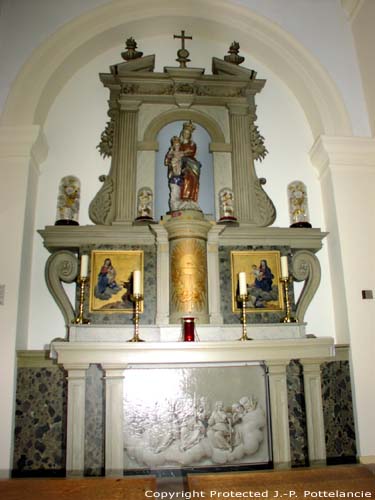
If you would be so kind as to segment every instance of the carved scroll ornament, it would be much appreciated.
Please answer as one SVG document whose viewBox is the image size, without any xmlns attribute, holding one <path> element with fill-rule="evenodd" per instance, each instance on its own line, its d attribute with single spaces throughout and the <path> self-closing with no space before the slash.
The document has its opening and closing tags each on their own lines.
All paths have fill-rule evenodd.
<svg viewBox="0 0 375 500">
<path fill-rule="evenodd" d="M 75 311 L 61 283 L 71 283 L 76 279 L 78 272 L 78 260 L 75 254 L 69 251 L 63 250 L 56 252 L 49 257 L 46 264 L 45 273 L 45 277 L 48 288 L 63 316 L 66 326 L 71 324 L 75 317 Z"/>
<path fill-rule="evenodd" d="M 302 250 L 295 253 L 292 259 L 292 274 L 294 279 L 299 282 L 304 281 L 305 282 L 299 298 L 296 304 L 296 317 L 299 322 L 303 322 L 305 314 L 319 286 L 321 278 L 321 270 L 319 261 L 313 253 L 306 250 Z"/>
</svg>

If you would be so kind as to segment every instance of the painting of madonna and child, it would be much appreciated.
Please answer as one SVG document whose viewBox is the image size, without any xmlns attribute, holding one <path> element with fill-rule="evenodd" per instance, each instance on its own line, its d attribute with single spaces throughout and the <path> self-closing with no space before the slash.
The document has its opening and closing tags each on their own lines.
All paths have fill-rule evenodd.
<svg viewBox="0 0 375 500">
<path fill-rule="evenodd" d="M 134 309 L 134 304 L 131 297 L 133 292 L 133 274 L 134 270 L 141 270 L 141 292 L 142 294 L 143 270 L 143 251 L 136 250 L 132 251 L 116 251 L 98 250 L 92 252 L 91 256 L 90 303 L 90 312 L 98 312 L 133 313 Z M 144 307 L 141 301 L 141 307 Z"/>
<path fill-rule="evenodd" d="M 246 272 L 246 279 L 248 300 L 246 306 L 249 312 L 261 311 L 268 312 L 280 311 L 284 309 L 282 286 L 280 282 L 280 251 L 231 251 L 231 258 L 232 294 L 232 312 L 239 313 L 242 306 L 238 299 L 239 289 L 238 276 L 240 272 Z"/>
</svg>

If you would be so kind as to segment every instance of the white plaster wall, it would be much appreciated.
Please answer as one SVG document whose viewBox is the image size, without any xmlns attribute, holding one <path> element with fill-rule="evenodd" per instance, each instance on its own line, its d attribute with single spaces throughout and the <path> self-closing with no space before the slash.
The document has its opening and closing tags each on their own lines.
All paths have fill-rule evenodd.
<svg viewBox="0 0 375 500">
<path fill-rule="evenodd" d="M 349 324 L 351 340 L 351 353 L 356 405 L 360 416 L 360 424 L 358 432 L 360 455 L 364 457 L 372 456 L 372 463 L 374 459 L 374 437 L 373 426 L 375 415 L 375 406 L 373 398 L 369 397 L 369 388 L 375 375 L 374 363 L 375 355 L 374 326 L 375 304 L 374 300 L 363 300 L 361 296 L 361 290 L 375 290 L 375 266 L 373 257 L 375 253 L 375 236 L 372 227 L 375 215 L 374 195 L 375 189 L 375 173 L 372 169 L 347 167 L 336 168 L 332 176 L 334 180 L 340 236 L 346 243 L 343 251 L 344 279 L 347 296 Z M 357 185 L 353 192 L 353 183 Z"/>
<path fill-rule="evenodd" d="M 340 89 L 352 119 L 354 134 L 359 135 L 369 135 L 369 127 L 355 50 L 353 44 L 350 25 L 338 0 L 226 0 L 226 4 L 241 5 L 247 7 L 262 16 L 266 17 L 281 27 L 293 36 L 320 61 Z M 0 11 L 0 62 L 2 69 L 0 76 L 0 109 L 2 109 L 11 84 L 23 64 L 39 44 L 64 24 L 77 16 L 97 7 L 111 2 L 107 0 L 35 0 L 3 0 Z M 169 41 L 163 48 L 164 52 L 171 52 L 170 62 L 175 60 L 175 42 Z M 194 41 L 189 46 L 196 61 L 201 49 Z M 121 0 L 125 8 L 131 8 L 131 1 Z M 165 29 L 159 19 L 160 33 Z M 208 33 L 211 39 L 215 38 L 216 33 Z M 179 2 L 185 0 L 175 0 L 175 5 Z M 198 13 L 192 11 L 192 17 Z"/>
<path fill-rule="evenodd" d="M 356 51 L 353 42 L 351 27 L 339 0 L 233 0 L 233 3 L 243 5 L 251 9 L 255 12 L 273 21 L 297 39 L 319 60 L 336 84 L 341 92 L 352 120 L 354 135 L 371 136 Z"/>
<path fill-rule="evenodd" d="M 100 186 L 98 176 L 109 171 L 109 162 L 101 159 L 96 148 L 107 118 L 106 114 L 108 94 L 98 79 L 98 72 L 107 71 L 108 66 L 120 61 L 121 45 L 92 60 L 74 76 L 60 93 L 53 106 L 46 122 L 45 131 L 50 149 L 49 155 L 43 166 L 40 178 L 36 217 L 35 230 L 54 224 L 55 218 L 57 190 L 60 178 L 68 174 L 74 174 L 80 178 L 82 186 L 80 225 L 89 224 L 88 205 Z M 320 186 L 309 160 L 308 151 L 312 143 L 312 137 L 300 107 L 287 88 L 266 68 L 262 66 L 249 54 L 245 54 L 246 65 L 258 71 L 258 76 L 268 80 L 264 90 L 258 97 L 258 123 L 270 152 L 263 163 L 256 162 L 258 174 L 267 178 L 266 189 L 274 202 L 278 212 L 276 226 L 289 226 L 286 186 L 291 180 L 302 179 L 309 188 L 311 222 L 314 227 L 323 227 Z M 35 233 L 28 348 L 37 349 L 46 345 L 52 339 L 65 333 L 62 317 L 44 283 L 44 268 L 48 253 L 43 247 L 41 237 Z M 307 315 L 308 333 L 329 336 L 334 334 L 329 278 L 326 252 L 324 248 L 319 254 L 323 269 L 323 283 Z M 146 54 L 156 53 L 158 69 L 174 63 L 169 54 L 165 56 L 163 50 L 169 38 L 161 36 L 139 40 L 139 46 Z M 195 66 L 201 67 L 204 63 L 210 72 L 210 58 L 214 55 L 219 56 L 225 54 L 227 47 L 223 44 L 196 39 L 196 44 L 201 47 L 199 57 L 193 61 Z M 72 291 L 73 284 L 66 287 Z"/>
</svg>

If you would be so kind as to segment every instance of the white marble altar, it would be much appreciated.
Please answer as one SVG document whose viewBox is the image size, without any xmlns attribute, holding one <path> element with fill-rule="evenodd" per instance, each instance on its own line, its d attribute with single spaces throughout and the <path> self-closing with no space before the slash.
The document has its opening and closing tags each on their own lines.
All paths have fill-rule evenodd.
<svg viewBox="0 0 375 500">
<path fill-rule="evenodd" d="M 292 358 L 301 360 L 309 380 L 312 375 L 314 383 L 310 384 L 309 395 L 306 399 L 307 422 L 317 422 L 308 426 L 308 441 L 312 459 L 324 457 L 324 428 L 321 404 L 315 404 L 319 396 L 320 378 L 319 364 L 334 357 L 334 344 L 332 338 L 294 338 L 258 340 L 243 342 L 238 341 L 168 342 L 145 342 L 139 343 L 90 341 L 52 342 L 52 351 L 57 356 L 57 360 L 68 372 L 69 380 L 79 379 L 82 387 L 85 370 L 91 364 L 101 365 L 105 371 L 106 389 L 106 455 L 105 459 L 107 475 L 122 475 L 124 467 L 123 456 L 124 441 L 122 431 L 123 418 L 122 407 L 122 380 L 126 375 L 126 369 L 137 367 L 161 367 L 209 365 L 217 363 L 221 365 L 261 362 L 268 368 L 270 389 L 270 409 L 272 417 L 273 461 L 274 467 L 290 467 L 290 447 L 288 423 L 289 419 L 287 401 L 286 366 Z M 82 447 L 84 429 L 82 425 L 73 425 L 73 421 L 68 418 L 67 469 L 69 474 L 83 473 L 84 465 Z M 84 390 L 69 390 L 68 405 L 70 414 L 82 415 L 85 405 L 85 397 Z M 82 333 L 90 331 L 90 327 L 73 327 Z M 103 334 L 111 330 L 101 326 Z M 309 359 L 315 368 L 311 374 Z"/>
</svg>

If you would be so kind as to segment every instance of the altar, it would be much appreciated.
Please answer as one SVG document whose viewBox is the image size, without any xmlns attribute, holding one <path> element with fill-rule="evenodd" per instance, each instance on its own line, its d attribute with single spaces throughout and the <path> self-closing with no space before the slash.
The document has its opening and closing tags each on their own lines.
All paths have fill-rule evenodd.
<svg viewBox="0 0 375 500">
<path fill-rule="evenodd" d="M 67 373 L 66 446 L 65 468 L 68 475 L 119 475 L 154 471 L 163 475 L 178 470 L 240 470 L 255 467 L 285 467 L 326 463 L 326 422 L 332 423 L 325 409 L 327 395 L 323 393 L 322 369 L 339 360 L 332 338 L 308 334 L 305 314 L 320 284 L 321 271 L 318 256 L 326 234 L 309 224 L 306 186 L 299 180 L 288 184 L 291 227 L 275 227 L 276 210 L 265 188 L 266 179 L 258 177 L 254 162 L 263 160 L 268 152 L 256 122 L 255 96 L 266 85 L 253 70 L 243 67 L 238 42 L 233 42 L 223 59 L 212 57 L 212 74 L 206 76 L 204 68 L 188 67 L 188 50 L 178 50 L 179 67 L 165 67 L 163 72 L 155 72 L 155 55 L 143 56 L 133 38 L 127 40 L 122 62 L 111 66 L 108 73 L 100 73 L 100 80 L 109 91 L 108 121 L 99 141 L 99 152 L 111 160 L 110 171 L 100 177 L 102 185 L 88 208 L 93 225 L 78 225 L 79 180 L 73 176 L 61 180 L 57 222 L 39 231 L 50 254 L 45 273 L 47 286 L 64 318 L 66 331 L 57 333 L 50 347 L 51 362 Z M 193 335 L 187 336 L 183 326 L 186 319 L 194 323 Z M 165 127 L 172 135 L 163 142 Z M 73 300 L 66 287 L 75 287 Z"/>
<path fill-rule="evenodd" d="M 124 471 L 124 408 L 124 389 L 127 383 L 127 370 L 146 368 L 150 370 L 192 367 L 214 367 L 220 369 L 264 364 L 267 381 L 267 390 L 263 400 L 264 421 L 260 422 L 260 430 L 270 425 L 266 440 L 270 452 L 262 462 L 281 468 L 291 466 L 288 405 L 286 369 L 291 359 L 299 359 L 303 367 L 310 464 L 323 463 L 326 459 L 320 368 L 322 362 L 333 357 L 333 339 L 324 339 L 272 340 L 244 342 L 234 341 L 182 343 L 178 342 L 119 343 L 75 342 L 54 342 L 52 348 L 68 373 L 68 401 L 67 474 L 82 474 L 84 470 L 85 442 L 84 436 L 85 422 L 85 374 L 90 364 L 100 364 L 104 372 L 105 386 L 105 475 L 122 475 Z M 193 461 L 180 463 L 172 456 L 173 467 L 200 467 Z M 212 386 L 210 392 L 199 395 L 211 402 L 213 390 Z M 240 466 L 242 462 L 235 456 L 229 464 Z M 251 385 L 242 397 L 250 397 Z M 143 463 L 143 469 L 155 468 L 156 464 L 152 467 Z M 227 390 L 235 393 L 234 386 L 230 389 L 232 379 Z M 222 459 L 217 462 L 225 466 L 226 460 Z M 132 378 L 133 383 L 137 385 L 137 379 Z M 225 386 L 226 380 L 219 382 Z M 168 377 L 165 382 L 168 387 Z"/>
</svg>

